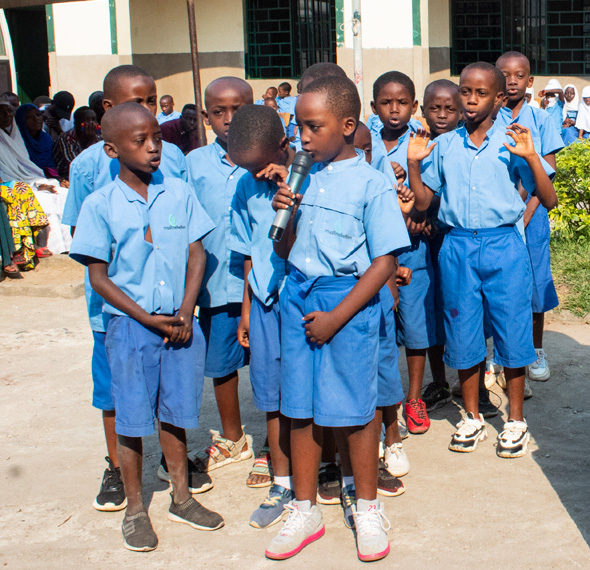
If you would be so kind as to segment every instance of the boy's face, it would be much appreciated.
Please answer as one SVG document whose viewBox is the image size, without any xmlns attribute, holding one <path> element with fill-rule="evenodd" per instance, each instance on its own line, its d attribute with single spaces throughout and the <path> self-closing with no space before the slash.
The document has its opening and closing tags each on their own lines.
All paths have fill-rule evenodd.
<svg viewBox="0 0 590 570">
<path fill-rule="evenodd" d="M 289 143 L 285 136 L 272 154 L 260 148 L 237 149 L 229 148 L 230 159 L 237 165 L 246 170 L 255 178 L 262 171 L 270 164 L 285 165 L 288 154 L 285 150 L 289 148 Z"/>
<path fill-rule="evenodd" d="M 573 88 L 569 87 L 565 90 L 564 95 L 565 101 L 569 103 L 573 101 L 575 96 L 575 92 Z"/>
<path fill-rule="evenodd" d="M 418 102 L 413 100 L 411 95 L 406 87 L 399 83 L 390 82 L 384 85 L 380 91 L 375 101 L 371 101 L 371 106 L 374 113 L 378 115 L 383 124 L 386 129 L 395 131 L 405 128 L 410 120 L 411 116 L 416 112 Z"/>
<path fill-rule="evenodd" d="M 494 108 L 498 109 L 501 107 L 504 96 L 503 92 L 497 89 L 495 77 L 491 71 L 474 68 L 462 73 L 460 80 L 460 95 L 463 114 L 467 123 L 479 124 L 492 115 Z"/>
<path fill-rule="evenodd" d="M 460 119 L 460 112 L 461 103 L 458 91 L 446 88 L 439 88 L 429 95 L 422 108 L 422 113 L 430 130 L 433 134 L 438 135 L 448 132 L 453 131 L 456 127 Z"/>
<path fill-rule="evenodd" d="M 118 158 L 122 166 L 131 171 L 153 174 L 159 167 L 161 159 L 162 141 L 161 129 L 156 120 L 150 120 L 143 116 L 136 114 L 131 114 L 129 118 L 120 128 L 116 137 L 116 142 L 105 142 L 105 151 L 110 158 Z"/>
<path fill-rule="evenodd" d="M 285 88 L 281 87 L 279 87 L 278 90 L 278 97 L 283 98 L 288 96 L 289 94 Z"/>
<path fill-rule="evenodd" d="M 211 126 L 213 131 L 220 140 L 225 143 L 227 142 L 227 135 L 231 121 L 236 111 L 245 105 L 252 104 L 252 95 L 245 89 L 239 89 L 232 85 L 226 84 L 215 87 L 207 93 L 206 101 L 206 110 L 202 111 L 203 116 L 206 124 Z"/>
<path fill-rule="evenodd" d="M 166 115 L 170 115 L 173 111 L 174 103 L 171 97 L 163 97 L 160 101 L 160 105 L 162 112 Z"/>
<path fill-rule="evenodd" d="M 370 131 L 367 127 L 363 128 L 362 129 L 363 125 L 359 125 L 355 133 L 354 140 L 354 145 L 356 149 L 362 150 L 365 154 L 366 161 L 370 164 L 372 161 L 372 139 Z"/>
<path fill-rule="evenodd" d="M 506 94 L 509 102 L 518 102 L 522 100 L 526 93 L 526 89 L 533 86 L 534 78 L 530 76 L 530 67 L 528 61 L 521 57 L 509 57 L 505 58 L 501 58 L 497 66 L 506 78 Z"/>
<path fill-rule="evenodd" d="M 278 105 L 275 99 L 273 98 L 266 98 L 264 102 L 264 106 L 268 106 L 278 112 Z"/>
<path fill-rule="evenodd" d="M 299 126 L 302 149 L 311 154 L 314 162 L 335 161 L 341 158 L 348 144 L 346 138 L 352 136 L 357 126 L 357 121 L 354 117 L 338 118 L 327 104 L 325 93 L 317 92 L 308 92 L 299 96 L 296 106 L 297 125 Z"/>
<path fill-rule="evenodd" d="M 198 126 L 198 119 L 196 111 L 192 109 L 185 109 L 182 114 L 180 118 L 181 125 L 184 131 L 191 133 L 197 130 Z"/>
<path fill-rule="evenodd" d="M 139 76 L 134 77 L 128 77 L 122 78 L 116 91 L 110 99 L 103 99 L 103 106 L 105 111 L 117 105 L 127 102 L 136 102 L 143 106 L 147 109 L 155 116 L 157 112 L 157 91 L 155 82 L 151 77 Z"/>
</svg>

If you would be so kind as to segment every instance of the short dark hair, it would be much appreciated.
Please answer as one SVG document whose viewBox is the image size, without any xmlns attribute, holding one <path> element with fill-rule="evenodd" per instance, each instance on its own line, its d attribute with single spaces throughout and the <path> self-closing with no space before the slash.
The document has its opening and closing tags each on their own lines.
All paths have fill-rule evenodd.
<svg viewBox="0 0 590 570">
<path fill-rule="evenodd" d="M 415 100 L 416 95 L 415 86 L 410 77 L 403 73 L 398 71 L 391 71 L 383 74 L 377 78 L 373 85 L 373 100 L 376 101 L 383 87 L 389 83 L 395 83 L 400 84 L 407 89 L 413 101 Z"/>
<path fill-rule="evenodd" d="M 346 77 L 326 76 L 317 79 L 304 88 L 303 93 L 325 93 L 328 105 L 334 115 L 339 118 L 353 117 L 358 122 L 361 110 L 361 103 L 356 84 Z"/>
<path fill-rule="evenodd" d="M 192 104 L 188 103 L 190 104 L 185 104 L 183 108 L 182 109 L 181 114 L 184 114 L 186 110 L 191 110 L 196 112 L 196 105 L 194 104 Z"/>
<path fill-rule="evenodd" d="M 427 85 L 424 92 L 423 99 L 423 104 L 426 104 L 427 99 L 433 96 L 435 92 L 439 89 L 447 89 L 459 94 L 459 86 L 453 82 L 449 80 L 445 79 L 440 79 L 432 82 Z"/>
<path fill-rule="evenodd" d="M 498 57 L 496 61 L 496 66 L 498 66 L 501 61 L 507 59 L 521 59 L 525 60 L 528 66 L 530 72 L 530 62 L 527 56 L 520 52 L 516 51 L 507 51 Z"/>
<path fill-rule="evenodd" d="M 466 66 L 461 72 L 461 78 L 464 73 L 474 69 L 478 69 L 483 71 L 490 72 L 493 76 L 495 85 L 499 92 L 505 93 L 506 89 L 506 79 L 503 73 L 496 66 L 486 62 L 476 62 Z"/>
<path fill-rule="evenodd" d="M 160 103 L 163 99 L 168 98 L 172 100 L 173 102 L 173 97 L 171 95 L 167 94 L 164 95 L 159 98 Z"/>
<path fill-rule="evenodd" d="M 290 94 L 292 88 L 291 84 L 287 82 L 282 82 L 278 87 L 278 89 L 282 89 L 285 91 Z"/>
<path fill-rule="evenodd" d="M 17 97 L 18 99 L 18 95 L 16 93 L 9 91 L 4 91 L 0 96 L 1 97 Z"/>
<path fill-rule="evenodd" d="M 118 135 L 128 127 L 130 115 L 141 115 L 147 121 L 156 121 L 154 115 L 144 107 L 138 103 L 134 102 L 126 102 L 113 107 L 106 112 L 101 123 L 103 139 L 107 142 L 117 142 Z"/>
<path fill-rule="evenodd" d="M 285 130 L 281 119 L 275 110 L 266 106 L 250 104 L 244 106 L 237 110 L 231 121 L 228 133 L 228 150 L 236 152 L 254 148 L 270 154 L 275 152 L 278 146 L 285 137 Z"/>
<path fill-rule="evenodd" d="M 300 80 L 297 84 L 297 89 L 300 93 L 304 88 L 304 83 L 310 84 L 309 83 L 320 77 L 328 76 L 347 77 L 346 72 L 341 67 L 334 63 L 330 62 L 319 62 L 308 67 L 302 74 Z"/>
<path fill-rule="evenodd" d="M 107 99 L 111 99 L 114 92 L 116 92 L 119 87 L 119 83 L 122 79 L 138 77 L 147 77 L 153 80 L 151 75 L 139 67 L 134 65 L 121 65 L 110 70 L 104 78 L 103 86 L 104 98 Z"/>
</svg>

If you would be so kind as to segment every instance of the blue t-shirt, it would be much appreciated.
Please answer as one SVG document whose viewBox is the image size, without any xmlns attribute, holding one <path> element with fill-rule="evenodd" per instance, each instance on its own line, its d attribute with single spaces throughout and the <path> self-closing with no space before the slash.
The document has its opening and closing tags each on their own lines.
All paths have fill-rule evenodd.
<svg viewBox="0 0 590 570">
<path fill-rule="evenodd" d="M 179 119 L 181 117 L 181 113 L 177 111 L 172 111 L 170 114 L 166 115 L 162 112 L 158 113 L 156 117 L 157 120 L 160 125 L 171 120 Z"/>
<path fill-rule="evenodd" d="M 274 251 L 273 241 L 269 239 L 268 234 L 276 213 L 272 207 L 272 201 L 277 189 L 276 183 L 266 180 L 256 180 L 251 174 L 247 173 L 239 180 L 232 205 L 231 222 L 231 237 L 230 246 L 232 250 L 250 257 L 252 262 L 252 268 L 248 276 L 248 280 L 254 296 L 264 305 L 269 306 L 276 301 L 285 279 L 287 266 L 287 262 L 279 257 Z"/>
<path fill-rule="evenodd" d="M 215 225 L 215 229 L 202 240 L 207 258 L 205 273 L 198 302 L 200 306 L 209 308 L 223 306 L 229 303 L 242 303 L 244 288 L 244 256 L 230 249 L 231 206 L 238 181 L 247 171 L 230 163 L 226 157 L 226 152 L 217 141 L 207 146 L 197 149 L 187 155 L 189 183 L 197 198 Z"/>
<path fill-rule="evenodd" d="M 108 262 L 108 275 L 115 285 L 147 312 L 151 314 L 172 314 L 180 308 L 184 297 L 186 271 L 190 244 L 200 239 L 214 229 L 214 225 L 184 181 L 177 179 L 163 179 L 160 173 L 155 173 L 148 188 L 147 201 L 117 177 L 114 181 L 91 195 L 83 204 L 70 253 L 71 257 L 87 266 L 92 258 Z M 122 311 L 105 302 L 104 309 L 108 314 L 125 315 Z M 152 244 L 146 241 L 144 236 L 149 226 L 151 230 Z"/>
<path fill-rule="evenodd" d="M 410 245 L 407 229 L 397 202 L 397 197 L 388 178 L 367 164 L 363 151 L 357 151 L 357 156 L 351 159 L 314 165 L 296 217 L 296 239 L 289 256 L 289 262 L 308 278 L 324 276 L 363 276 L 374 258 L 392 253 L 396 255 Z"/>
</svg>

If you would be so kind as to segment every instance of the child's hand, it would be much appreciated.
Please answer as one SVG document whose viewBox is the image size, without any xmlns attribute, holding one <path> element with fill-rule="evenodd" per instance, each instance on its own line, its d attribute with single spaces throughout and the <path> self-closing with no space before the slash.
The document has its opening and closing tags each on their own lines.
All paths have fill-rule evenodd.
<svg viewBox="0 0 590 570">
<path fill-rule="evenodd" d="M 425 219 L 422 221 L 415 221 L 409 216 L 406 221 L 407 228 L 409 235 L 417 235 L 423 232 L 427 224 L 427 220 Z"/>
<path fill-rule="evenodd" d="M 169 339 L 169 342 L 172 343 L 184 344 L 189 340 L 192 334 L 192 324 L 193 320 L 191 314 L 182 314 L 179 312 L 178 316 L 181 322 L 177 325 L 172 325 L 172 333 Z"/>
<path fill-rule="evenodd" d="M 300 194 L 294 195 L 288 185 L 284 181 L 277 184 L 278 188 L 273 198 L 272 206 L 275 211 L 282 209 L 287 209 L 292 206 L 293 207 L 292 216 L 296 213 L 303 196 Z"/>
<path fill-rule="evenodd" d="M 179 331 L 174 331 L 172 327 L 180 327 L 183 323 L 180 316 L 152 315 L 151 316 L 148 326 L 158 331 L 164 338 L 164 342 L 167 343 L 174 334 L 178 335 Z"/>
<path fill-rule="evenodd" d="M 429 147 L 428 145 L 430 141 L 430 133 L 423 129 L 418 129 L 417 133 L 410 133 L 407 158 L 416 162 L 420 162 L 430 155 L 437 143 L 435 142 Z"/>
<path fill-rule="evenodd" d="M 330 340 L 338 330 L 339 325 L 334 322 L 334 319 L 329 312 L 314 311 L 302 317 L 306 324 L 305 323 L 306 335 L 310 341 L 320 346 L 324 344 Z"/>
<path fill-rule="evenodd" d="M 393 169 L 396 179 L 398 183 L 399 184 L 404 182 L 407 176 L 407 174 L 403 167 L 398 163 L 393 161 L 389 161 Z"/>
<path fill-rule="evenodd" d="M 249 316 L 242 316 L 238 325 L 237 332 L 238 343 L 244 348 L 250 348 L 249 341 Z"/>
<path fill-rule="evenodd" d="M 399 286 L 406 286 L 410 284 L 412 279 L 412 271 L 410 268 L 398 265 L 396 273 L 396 284 Z"/>
<path fill-rule="evenodd" d="M 277 183 L 282 182 L 286 182 L 288 177 L 288 169 L 283 165 L 269 164 L 268 166 L 256 174 L 256 179 L 260 180 L 267 179 L 273 181 Z"/>
<path fill-rule="evenodd" d="M 415 199 L 414 193 L 406 186 L 400 183 L 397 190 L 398 196 L 398 203 L 402 212 L 404 216 L 408 216 L 413 209 L 414 205 Z"/>
<path fill-rule="evenodd" d="M 504 145 L 512 154 L 525 158 L 537 155 L 535 150 L 532 137 L 528 128 L 522 126 L 516 123 L 508 126 L 506 134 L 512 138 L 516 145 L 511 145 L 505 142 Z"/>
</svg>

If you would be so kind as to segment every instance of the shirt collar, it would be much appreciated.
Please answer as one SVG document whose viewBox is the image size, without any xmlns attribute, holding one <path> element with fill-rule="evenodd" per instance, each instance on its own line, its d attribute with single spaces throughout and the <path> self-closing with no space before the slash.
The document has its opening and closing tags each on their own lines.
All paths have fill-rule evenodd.
<svg viewBox="0 0 590 570">
<path fill-rule="evenodd" d="M 358 156 L 352 158 L 334 162 L 325 162 L 321 164 L 318 170 L 327 174 L 333 174 L 344 171 L 348 170 L 357 166 L 364 161 L 366 161 L 364 151 L 355 148 L 356 155 Z"/>
<path fill-rule="evenodd" d="M 165 188 L 161 176 L 157 176 L 158 172 L 152 175 L 152 180 L 148 187 L 148 198 L 147 203 L 136 191 L 131 188 L 119 178 L 118 174 L 114 181 L 121 190 L 128 201 L 131 202 L 137 201 L 147 205 L 150 208 L 158 196 L 165 191 Z"/>
</svg>

